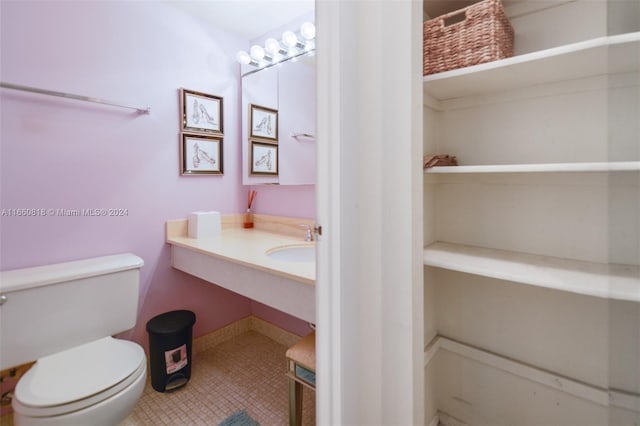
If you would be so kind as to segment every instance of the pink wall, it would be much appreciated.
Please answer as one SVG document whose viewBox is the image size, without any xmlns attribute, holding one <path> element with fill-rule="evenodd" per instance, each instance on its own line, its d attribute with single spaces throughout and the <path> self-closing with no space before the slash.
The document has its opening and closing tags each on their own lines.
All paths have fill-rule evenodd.
<svg viewBox="0 0 640 426">
<path fill-rule="evenodd" d="M 297 335 L 302 336 L 309 334 L 312 330 L 307 322 L 277 310 L 256 301 L 251 301 L 252 314 L 269 322 L 279 327 L 287 330 Z"/>
<path fill-rule="evenodd" d="M 315 185 L 309 185 L 289 186 L 267 185 L 256 185 L 250 187 L 258 192 L 252 206 L 254 213 L 280 216 L 306 218 L 315 218 L 316 205 L 315 192 Z"/>
<path fill-rule="evenodd" d="M 172 309 L 193 309 L 199 317 L 193 333 L 198 336 L 253 313 L 250 300 L 170 268 L 170 250 L 164 242 L 164 227 L 166 220 L 185 217 L 194 210 L 217 210 L 227 214 L 244 211 L 247 188 L 241 186 L 239 65 L 234 61 L 236 50 L 246 49 L 247 41 L 198 23 L 163 2 L 62 2 L 2 1 L 0 17 L 0 76 L 5 82 L 102 98 L 151 108 L 151 115 L 138 115 L 130 110 L 0 89 L 0 209 L 38 208 L 53 209 L 116 208 L 128 211 L 124 217 L 63 217 L 54 215 L 18 217 L 5 214 L 0 217 L 0 269 L 4 270 L 132 251 L 144 259 L 138 325 L 128 336 L 145 345 L 146 341 L 145 322 L 154 315 Z M 179 106 L 178 89 L 183 87 L 224 97 L 224 176 L 180 177 L 179 172 Z M 308 189 L 261 190 L 256 204 L 265 213 L 304 217 L 315 216 L 315 205 Z M 268 308 L 263 310 L 267 320 L 280 314 Z M 300 326 L 292 319 L 290 329 Z M 308 201 L 301 205 L 298 194 Z"/>
</svg>

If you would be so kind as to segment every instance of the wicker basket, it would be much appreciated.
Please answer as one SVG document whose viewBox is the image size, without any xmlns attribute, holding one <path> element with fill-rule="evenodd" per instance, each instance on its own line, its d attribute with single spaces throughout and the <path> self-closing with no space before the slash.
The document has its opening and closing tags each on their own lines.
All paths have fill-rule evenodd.
<svg viewBox="0 0 640 426">
<path fill-rule="evenodd" d="M 509 57 L 513 55 L 514 31 L 505 14 L 500 0 L 484 0 L 466 7 L 424 22 L 423 59 L 423 74 L 426 75 L 469 66 L 492 61 Z"/>
</svg>

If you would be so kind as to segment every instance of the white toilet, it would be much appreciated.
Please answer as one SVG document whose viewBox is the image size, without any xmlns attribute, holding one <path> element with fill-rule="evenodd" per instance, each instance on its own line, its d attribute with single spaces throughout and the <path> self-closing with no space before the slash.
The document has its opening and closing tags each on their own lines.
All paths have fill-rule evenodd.
<svg viewBox="0 0 640 426">
<path fill-rule="evenodd" d="M 110 337 L 115 334 L 131 329 L 136 322 L 139 288 L 139 272 L 144 260 L 132 254 L 121 254 L 52 265 L 0 272 L 0 370 L 10 368 L 36 360 L 35 364 L 18 382 L 13 396 L 14 424 L 19 425 L 117 425 L 129 415 L 143 392 L 146 380 L 146 355 L 137 343 Z"/>
</svg>

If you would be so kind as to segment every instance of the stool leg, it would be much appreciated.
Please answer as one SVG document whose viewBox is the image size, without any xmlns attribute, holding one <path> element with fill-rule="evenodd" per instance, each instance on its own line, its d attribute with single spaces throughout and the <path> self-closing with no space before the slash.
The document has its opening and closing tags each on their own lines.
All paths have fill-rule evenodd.
<svg viewBox="0 0 640 426">
<path fill-rule="evenodd" d="M 290 426 L 302 426 L 302 385 L 296 381 L 289 378 L 289 420 Z"/>
</svg>

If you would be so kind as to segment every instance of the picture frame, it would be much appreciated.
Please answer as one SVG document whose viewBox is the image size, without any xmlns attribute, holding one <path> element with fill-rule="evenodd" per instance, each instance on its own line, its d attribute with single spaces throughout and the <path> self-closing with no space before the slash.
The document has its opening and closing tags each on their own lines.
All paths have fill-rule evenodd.
<svg viewBox="0 0 640 426">
<path fill-rule="evenodd" d="M 250 128 L 249 135 L 249 139 L 258 139 L 276 142 L 278 141 L 278 110 L 261 106 L 260 105 L 250 104 L 249 124 Z"/>
<path fill-rule="evenodd" d="M 207 135 L 187 133 L 182 133 L 180 147 L 180 165 L 181 175 L 223 175 L 223 140 L 222 136 Z"/>
<path fill-rule="evenodd" d="M 223 98 L 218 96 L 208 94 L 182 88 L 180 97 L 181 101 L 181 114 L 182 130 L 185 131 L 218 134 L 223 135 Z"/>
<path fill-rule="evenodd" d="M 261 141 L 251 141 L 251 152 L 250 159 L 251 163 L 250 168 L 250 173 L 254 175 L 268 175 L 277 176 L 278 174 L 279 161 L 278 154 L 278 145 L 260 142 Z"/>
</svg>

